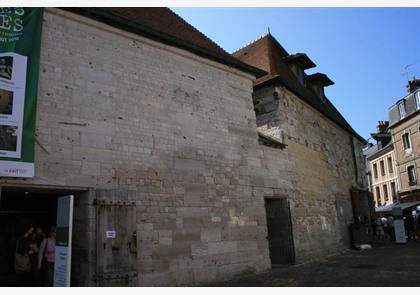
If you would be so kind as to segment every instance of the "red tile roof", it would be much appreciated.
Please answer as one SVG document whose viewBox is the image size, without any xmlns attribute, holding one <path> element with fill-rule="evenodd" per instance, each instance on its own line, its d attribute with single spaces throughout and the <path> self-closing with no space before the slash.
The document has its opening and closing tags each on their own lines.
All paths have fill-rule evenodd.
<svg viewBox="0 0 420 295">
<path fill-rule="evenodd" d="M 168 8 L 164 7 L 135 7 L 131 8 L 123 7 L 109 7 L 101 9 L 130 21 L 171 36 L 174 36 L 181 40 L 189 42 L 210 50 L 221 55 L 230 56 L 230 54 L 228 53 L 207 37 L 192 26 Z"/>
<path fill-rule="evenodd" d="M 231 54 L 242 61 L 249 64 L 260 68 L 268 73 L 267 75 L 259 78 L 254 81 L 254 85 L 256 88 L 273 83 L 281 83 L 287 87 L 299 97 L 313 107 L 331 119 L 344 129 L 363 141 L 364 139 L 358 135 L 327 98 L 323 102 L 312 89 L 302 84 L 287 64 L 290 60 L 296 60 L 296 56 L 302 58 L 302 54 L 290 55 L 270 33 L 269 33 L 248 45 Z M 335 84 L 324 74 L 319 73 L 309 76 L 309 79 L 321 79 L 325 86 Z M 308 58 L 304 58 L 305 63 L 304 66 L 308 67 L 312 67 L 312 61 Z"/>
</svg>

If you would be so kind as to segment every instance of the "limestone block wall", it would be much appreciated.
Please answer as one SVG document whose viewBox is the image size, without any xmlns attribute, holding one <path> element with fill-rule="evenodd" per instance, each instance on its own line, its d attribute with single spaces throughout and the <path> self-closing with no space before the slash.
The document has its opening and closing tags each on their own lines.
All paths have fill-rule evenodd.
<svg viewBox="0 0 420 295">
<path fill-rule="evenodd" d="M 252 81 L 255 77 L 235 69 L 204 59 L 182 50 L 155 42 L 58 9 L 49 8 L 45 11 L 42 41 L 36 127 L 35 178 L 23 181 L 18 179 L 8 181 L 27 185 L 74 186 L 102 190 L 136 191 L 138 259 L 138 286 L 189 286 L 246 272 L 270 269 L 265 221 L 264 200 L 252 189 L 252 183 L 262 172 L 263 153 L 259 150 L 255 116 L 252 100 Z M 93 215 L 95 210 L 85 210 Z"/>
<path fill-rule="evenodd" d="M 350 246 L 348 226 L 352 219 L 350 191 L 352 187 L 366 187 L 366 181 L 364 177 L 364 163 L 362 155 L 361 143 L 320 113 L 316 111 L 283 86 L 261 88 L 254 93 L 254 102 L 256 106 L 258 129 L 276 138 L 286 144 L 286 148 L 282 150 L 277 150 L 266 148 L 265 161 L 268 170 L 265 182 L 275 179 L 283 190 L 283 194 L 287 195 L 290 202 L 296 262 L 299 263 L 332 254 Z"/>
</svg>

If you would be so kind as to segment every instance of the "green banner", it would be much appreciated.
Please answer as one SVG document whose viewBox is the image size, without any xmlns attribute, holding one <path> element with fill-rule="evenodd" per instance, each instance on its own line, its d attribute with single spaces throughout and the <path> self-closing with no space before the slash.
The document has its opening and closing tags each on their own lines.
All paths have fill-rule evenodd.
<svg viewBox="0 0 420 295">
<path fill-rule="evenodd" d="M 1 7 L 0 12 L 0 176 L 19 177 L 34 177 L 34 169 L 35 123 L 36 117 L 36 105 L 38 85 L 41 41 L 44 8 L 23 8 Z"/>
</svg>

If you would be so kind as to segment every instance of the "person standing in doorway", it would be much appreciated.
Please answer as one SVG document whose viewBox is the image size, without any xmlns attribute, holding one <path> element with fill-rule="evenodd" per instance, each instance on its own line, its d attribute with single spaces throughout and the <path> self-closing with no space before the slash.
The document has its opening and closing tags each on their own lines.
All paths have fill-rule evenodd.
<svg viewBox="0 0 420 295">
<path fill-rule="evenodd" d="M 35 226 L 32 236 L 33 243 L 36 244 L 36 245 L 39 250 L 42 242 L 46 237 L 42 227 L 40 226 Z M 34 255 L 30 258 L 32 259 L 32 263 L 34 266 L 34 279 L 33 277 L 36 286 L 41 286 L 43 285 L 42 278 L 42 272 L 37 269 L 38 255 Z"/>
<path fill-rule="evenodd" d="M 375 240 L 376 242 L 380 242 L 384 243 L 385 239 L 385 234 L 383 229 L 383 225 L 381 219 L 377 214 L 374 219 L 375 234 L 376 236 Z"/>
<path fill-rule="evenodd" d="M 417 240 L 415 230 L 415 220 L 414 216 L 411 215 L 411 213 L 406 213 L 405 220 L 405 226 L 406 230 L 407 240 L 408 241 L 412 240 L 415 241 Z"/>
<path fill-rule="evenodd" d="M 43 262 L 45 265 L 43 273 L 43 282 L 45 287 L 52 287 L 54 280 L 54 265 L 55 259 L 56 237 L 56 228 L 52 227 L 50 231 L 49 237 L 43 240 L 40 247 L 38 257 L 38 263 L 37 268 L 40 272 L 42 269 Z"/>
<path fill-rule="evenodd" d="M 22 235 L 17 239 L 17 243 L 16 252 L 22 255 L 26 253 L 29 255 L 29 260 L 31 263 L 31 267 L 29 272 L 23 273 L 17 273 L 18 286 L 22 287 L 30 287 L 35 285 L 34 278 L 34 273 L 36 269 L 36 265 L 33 265 L 33 261 L 32 257 L 35 256 L 38 250 L 32 239 L 32 235 L 34 230 L 33 224 L 29 221 L 25 220 L 22 223 L 22 230 L 21 228 Z"/>
</svg>

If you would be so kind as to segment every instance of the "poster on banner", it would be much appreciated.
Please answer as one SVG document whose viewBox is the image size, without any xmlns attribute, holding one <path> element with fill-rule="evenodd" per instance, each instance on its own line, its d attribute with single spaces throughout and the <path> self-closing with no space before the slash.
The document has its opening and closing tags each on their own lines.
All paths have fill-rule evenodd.
<svg viewBox="0 0 420 295">
<path fill-rule="evenodd" d="M 43 13 L 43 8 L 28 8 L 0 7 L 0 176 L 11 177 L 34 177 L 34 171 L 35 120 L 38 85 L 39 67 Z"/>
</svg>

